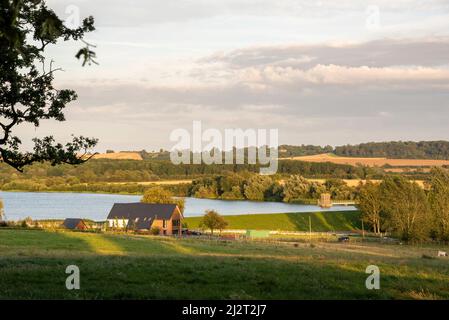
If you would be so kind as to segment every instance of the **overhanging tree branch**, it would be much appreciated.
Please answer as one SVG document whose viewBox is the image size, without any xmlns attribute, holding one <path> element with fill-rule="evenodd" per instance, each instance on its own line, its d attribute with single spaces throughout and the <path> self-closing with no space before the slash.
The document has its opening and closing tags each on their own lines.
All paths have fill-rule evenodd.
<svg viewBox="0 0 449 320">
<path fill-rule="evenodd" d="M 59 121 L 65 121 L 63 110 L 69 102 L 76 100 L 77 96 L 73 90 L 66 89 L 58 90 L 53 87 L 54 73 L 63 69 L 59 68 L 53 69 L 53 60 L 50 61 L 49 70 L 45 71 L 45 60 L 44 51 L 48 46 L 57 44 L 59 40 L 66 41 L 70 40 L 83 41 L 85 46 L 76 54 L 76 58 L 83 59 L 82 65 L 94 63 L 95 54 L 90 48 L 94 46 L 82 40 L 85 34 L 94 30 L 94 20 L 92 16 L 83 20 L 82 24 L 79 28 L 71 29 L 65 26 L 62 20 L 50 9 L 46 5 L 45 0 L 0 0 L 0 127 L 3 132 L 0 142 L 0 149 L 1 161 L 21 171 L 24 167 L 33 163 L 48 161 L 53 165 L 62 163 L 79 164 L 89 160 L 92 156 L 86 157 L 88 150 L 94 147 L 97 143 L 97 139 L 82 137 L 74 137 L 72 141 L 64 145 L 55 142 L 52 136 L 41 139 L 33 139 L 34 145 L 33 151 L 23 152 L 20 148 L 22 141 L 17 137 L 13 135 L 13 129 L 23 123 L 30 123 L 36 127 L 40 126 L 40 120 L 47 119 Z M 38 72 L 37 65 L 40 61 L 43 70 Z"/>
</svg>

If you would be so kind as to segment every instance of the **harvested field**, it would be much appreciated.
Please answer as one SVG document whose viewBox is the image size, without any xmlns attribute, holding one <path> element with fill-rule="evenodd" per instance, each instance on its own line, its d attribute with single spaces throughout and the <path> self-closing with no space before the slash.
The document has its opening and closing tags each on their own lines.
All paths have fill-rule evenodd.
<svg viewBox="0 0 449 320">
<path fill-rule="evenodd" d="M 330 154 L 319 154 L 321 155 L 305 156 L 286 158 L 281 159 L 284 160 L 295 160 L 309 162 L 314 162 L 318 163 L 323 162 L 329 162 L 337 164 L 344 164 L 356 166 L 357 165 L 363 165 L 373 167 L 381 167 L 385 165 L 389 165 L 395 167 L 425 167 L 440 166 L 449 165 L 449 160 L 440 160 L 418 159 L 398 159 L 376 158 L 371 158 L 341 157 Z"/>
<path fill-rule="evenodd" d="M 94 156 L 94 159 L 104 159 L 123 160 L 143 160 L 140 154 L 135 152 L 119 152 L 115 153 L 112 153 L 98 154 Z"/>
<path fill-rule="evenodd" d="M 405 168 L 388 168 L 384 170 L 385 172 L 396 173 L 428 173 L 432 170 L 429 168 L 409 168 L 403 167 Z"/>
</svg>

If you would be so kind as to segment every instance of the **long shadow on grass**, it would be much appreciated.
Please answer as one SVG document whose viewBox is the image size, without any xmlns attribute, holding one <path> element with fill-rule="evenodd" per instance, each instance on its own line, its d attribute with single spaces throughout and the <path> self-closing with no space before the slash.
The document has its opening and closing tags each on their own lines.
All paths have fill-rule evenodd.
<svg viewBox="0 0 449 320">
<path fill-rule="evenodd" d="M 248 250 L 242 255 L 225 255 L 207 256 L 191 254 L 190 246 L 170 239 L 150 240 L 146 238 L 96 234 L 88 241 L 82 240 L 86 234 L 52 233 L 29 231 L 13 234 L 4 234 L 0 232 L 0 238 L 16 235 L 15 242 L 9 239 L 8 246 L 13 249 L 19 249 L 23 254 L 11 254 L 0 258 L 0 298 L 7 299 L 193 299 L 378 299 L 401 298 L 449 298 L 449 291 L 446 285 L 449 275 L 435 268 L 423 275 L 424 270 L 411 259 L 403 267 L 391 263 L 381 265 L 381 290 L 370 291 L 365 288 L 365 268 L 370 260 L 354 262 L 341 256 L 342 265 L 337 265 L 335 259 L 328 261 L 326 257 L 309 259 L 283 259 L 274 257 L 252 257 Z M 81 290 L 67 290 L 65 286 L 65 267 L 74 264 L 80 268 L 81 280 Z M 97 241 L 107 241 L 100 246 L 104 251 L 99 255 Z M 116 245 L 127 255 L 114 253 Z M 27 243 L 31 249 L 27 251 Z"/>
<path fill-rule="evenodd" d="M 185 254 L 192 253 L 192 250 L 183 246 L 177 241 L 170 238 L 156 237 L 140 236 L 121 234 L 108 234 L 98 233 L 76 232 L 63 232 L 58 234 L 68 241 L 82 241 L 84 244 L 84 248 L 90 252 L 100 255 L 116 255 L 120 256 L 137 255 L 168 254 L 174 254 L 178 253 Z"/>
<path fill-rule="evenodd" d="M 0 298 L 10 298 L 22 296 L 37 299 L 48 297 L 64 297 L 66 293 L 65 280 L 68 275 L 64 272 L 68 265 L 78 265 L 84 280 L 84 275 L 88 276 L 97 273 L 101 278 L 100 282 L 109 283 L 113 287 L 116 279 L 127 274 L 128 262 L 135 261 L 127 255 L 149 255 L 158 256 L 160 261 L 163 255 L 179 253 L 186 253 L 185 249 L 175 244 L 167 244 L 163 241 L 149 241 L 144 238 L 79 232 L 52 232 L 40 230 L 0 230 Z M 76 298 L 79 292 L 75 291 L 70 297 Z M 94 298 L 100 291 L 89 297 Z"/>
<path fill-rule="evenodd" d="M 0 229 L 0 246 L 4 247 L 8 249 L 8 255 L 21 254 L 31 254 L 35 253 L 44 254 L 50 254 L 55 251 L 68 251 L 66 252 L 75 251 L 85 251 L 89 252 L 93 249 L 85 243 L 82 239 L 78 239 L 75 237 L 67 237 L 63 232 L 51 232 L 43 230 L 15 229 L 9 230 L 10 229 L 4 230 Z"/>
<path fill-rule="evenodd" d="M 235 257 L 211 257 L 183 255 L 165 256 L 154 255 L 145 257 L 99 256 L 88 256 L 76 259 L 63 257 L 46 258 L 42 257 L 35 258 L 32 265 L 24 258 L 11 259 L 1 264 L 0 298 L 31 299 L 164 299 L 379 299 L 402 298 L 449 298 L 449 294 L 437 279 L 432 277 L 420 278 L 410 273 L 402 275 L 381 274 L 381 290 L 367 290 L 365 286 L 366 274 L 363 266 L 353 266 L 353 270 L 343 267 L 315 262 L 298 262 Z M 79 266 L 81 273 L 81 290 L 69 291 L 65 289 L 65 273 L 61 267 L 75 262 Z"/>
<path fill-rule="evenodd" d="M 309 231 L 309 218 L 310 216 L 312 231 L 315 232 L 340 231 L 350 231 L 360 229 L 360 213 L 357 211 L 336 211 L 332 212 L 325 212 L 303 213 L 287 213 L 286 215 L 297 231 Z"/>
</svg>

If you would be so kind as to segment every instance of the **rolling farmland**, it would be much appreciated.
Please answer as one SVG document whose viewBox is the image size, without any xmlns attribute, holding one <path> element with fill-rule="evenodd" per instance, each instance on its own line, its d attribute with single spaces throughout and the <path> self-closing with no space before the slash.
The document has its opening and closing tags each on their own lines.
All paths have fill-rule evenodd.
<svg viewBox="0 0 449 320">
<path fill-rule="evenodd" d="M 449 160 L 440 160 L 418 159 L 399 159 L 377 158 L 371 158 L 341 157 L 330 154 L 318 154 L 320 155 L 306 156 L 293 157 L 287 158 L 283 158 L 280 160 L 295 160 L 307 162 L 314 162 L 318 163 L 325 162 L 329 162 L 337 164 L 343 164 L 356 166 L 357 165 L 363 165 L 373 167 L 381 167 L 385 165 L 389 165 L 393 167 L 425 167 L 442 166 L 449 165 Z"/>
<path fill-rule="evenodd" d="M 103 159 L 122 160 L 143 160 L 142 156 L 139 153 L 135 152 L 117 152 L 115 153 L 110 153 L 98 154 L 93 157 L 95 159 Z"/>
</svg>

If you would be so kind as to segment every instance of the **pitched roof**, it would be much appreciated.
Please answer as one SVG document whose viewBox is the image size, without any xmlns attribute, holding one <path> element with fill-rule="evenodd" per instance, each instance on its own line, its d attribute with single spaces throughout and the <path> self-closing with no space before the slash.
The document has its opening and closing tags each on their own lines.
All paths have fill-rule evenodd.
<svg viewBox="0 0 449 320">
<path fill-rule="evenodd" d="M 145 218 L 160 219 L 169 220 L 173 214 L 178 205 L 174 204 L 156 204 L 142 203 L 115 203 L 112 208 L 107 218 L 108 219 L 134 219 L 139 218 L 139 220 L 143 220 Z"/>
<path fill-rule="evenodd" d="M 154 222 L 154 218 L 130 218 L 127 226 L 129 229 L 142 230 L 150 230 L 153 222 Z"/>
<path fill-rule="evenodd" d="M 80 222 L 84 224 L 84 223 L 83 219 L 75 218 L 66 218 L 63 223 L 63 226 L 67 228 L 68 229 L 75 229 L 78 225 Z"/>
</svg>

